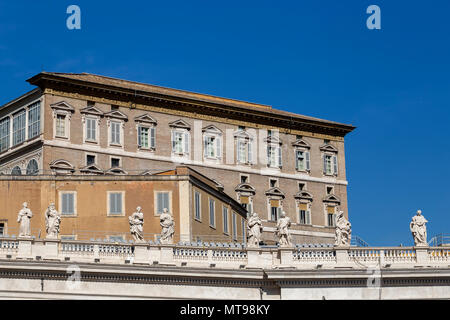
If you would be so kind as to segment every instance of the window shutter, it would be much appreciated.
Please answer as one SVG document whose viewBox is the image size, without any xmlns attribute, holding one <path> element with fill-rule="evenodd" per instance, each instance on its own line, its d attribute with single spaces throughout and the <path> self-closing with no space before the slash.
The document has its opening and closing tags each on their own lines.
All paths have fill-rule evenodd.
<svg viewBox="0 0 450 320">
<path fill-rule="evenodd" d="M 163 205 L 162 193 L 158 193 L 157 196 L 157 214 L 158 214 L 162 213 Z"/>
<path fill-rule="evenodd" d="M 150 146 L 151 148 L 155 148 L 155 128 L 150 128 Z"/>
<path fill-rule="evenodd" d="M 141 133 L 141 128 L 139 125 L 138 130 L 138 146 L 140 147 L 142 146 Z"/>
<path fill-rule="evenodd" d="M 221 156 L 222 149 L 221 144 L 221 137 L 219 136 L 216 137 L 217 144 L 216 146 L 217 150 L 216 155 L 217 153 L 217 158 L 221 158 L 222 154 Z"/>
<path fill-rule="evenodd" d="M 273 164 L 271 162 L 271 146 L 269 145 L 267 145 L 267 161 L 268 165 L 269 165 Z"/>
<path fill-rule="evenodd" d="M 307 210 L 306 213 L 306 224 L 311 224 L 311 214 L 310 210 Z"/>
<path fill-rule="evenodd" d="M 306 166 L 306 170 L 308 170 L 309 172 L 310 168 L 310 152 L 305 152 Z"/>
<path fill-rule="evenodd" d="M 252 145 L 252 144 L 249 140 L 247 145 L 248 147 L 248 162 L 251 163 L 253 162 Z"/>
<path fill-rule="evenodd" d="M 68 194 L 69 203 L 68 206 L 68 212 L 72 214 L 74 213 L 74 194 Z"/>
<path fill-rule="evenodd" d="M 184 136 L 185 149 L 184 151 L 185 153 L 189 153 L 189 145 L 190 143 L 189 138 L 189 134 L 190 133 L 186 132 L 185 131 Z"/>
<path fill-rule="evenodd" d="M 175 146 L 175 133 L 173 130 L 171 136 L 172 136 L 171 140 L 172 138 L 172 152 L 175 152 L 176 151 Z"/>
<path fill-rule="evenodd" d="M 333 157 L 333 164 L 334 170 L 334 174 L 337 174 L 338 172 L 337 157 L 335 154 Z"/>
<path fill-rule="evenodd" d="M 238 161 L 236 162 L 241 162 L 241 142 L 239 139 L 237 142 L 237 159 Z"/>
<path fill-rule="evenodd" d="M 205 159 L 208 155 L 208 137 L 206 136 L 203 137 L 204 153 L 204 154 Z"/>
<path fill-rule="evenodd" d="M 282 165 L 282 150 L 281 146 L 279 147 L 278 148 L 278 165 L 281 169 Z"/>
<path fill-rule="evenodd" d="M 324 153 L 323 158 L 323 173 L 326 173 L 327 171 L 327 165 L 326 156 Z"/>
</svg>

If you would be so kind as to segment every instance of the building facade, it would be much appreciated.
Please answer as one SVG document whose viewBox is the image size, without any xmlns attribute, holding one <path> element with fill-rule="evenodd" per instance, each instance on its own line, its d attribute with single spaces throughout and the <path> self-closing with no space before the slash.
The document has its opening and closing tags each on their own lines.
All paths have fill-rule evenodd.
<svg viewBox="0 0 450 320">
<path fill-rule="evenodd" d="M 353 126 L 309 117 L 274 109 L 269 106 L 221 98 L 89 74 L 70 74 L 42 72 L 28 80 L 36 89 L 0 107 L 0 172 L 6 175 L 56 174 L 87 175 L 141 175 L 172 169 L 178 164 L 187 165 L 215 181 L 218 187 L 237 201 L 249 212 L 257 212 L 264 221 L 264 241 L 274 242 L 273 232 L 280 212 L 284 210 L 293 222 L 292 231 L 295 242 L 332 242 L 334 237 L 334 217 L 339 207 L 348 217 L 344 141 L 345 135 L 353 130 Z"/>
</svg>

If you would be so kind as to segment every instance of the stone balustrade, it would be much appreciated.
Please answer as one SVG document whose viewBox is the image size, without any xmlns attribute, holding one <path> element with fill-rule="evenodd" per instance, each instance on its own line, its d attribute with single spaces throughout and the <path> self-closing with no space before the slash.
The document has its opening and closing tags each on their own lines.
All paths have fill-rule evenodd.
<svg viewBox="0 0 450 320">
<path fill-rule="evenodd" d="M 21 238 L 0 238 L 0 259 L 51 260 L 91 263 L 153 265 L 157 264 L 162 265 L 233 269 L 251 268 L 268 269 L 285 268 L 302 269 L 329 268 L 341 267 L 364 268 L 375 266 L 397 268 L 421 266 L 441 267 L 450 265 L 450 248 L 440 247 L 335 247 L 328 246 L 316 247 L 305 246 L 287 247 L 269 247 L 247 248 L 241 244 L 191 243 L 164 245 L 156 243 L 116 243 L 97 241 L 56 240 Z"/>
</svg>

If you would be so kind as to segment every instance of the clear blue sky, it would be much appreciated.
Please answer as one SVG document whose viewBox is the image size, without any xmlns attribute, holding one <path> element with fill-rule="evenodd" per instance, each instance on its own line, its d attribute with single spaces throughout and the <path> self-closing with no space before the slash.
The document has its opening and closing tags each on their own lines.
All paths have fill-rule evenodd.
<svg viewBox="0 0 450 320">
<path fill-rule="evenodd" d="M 349 210 L 354 232 L 372 245 L 412 245 L 408 222 L 419 207 L 428 220 L 429 237 L 440 232 L 450 232 L 450 169 L 449 125 L 450 115 L 450 0 L 418 1 L 366 1 L 362 0 L 330 1 L 163 1 L 64 1 L 8 1 L 0 0 L 0 105 L 32 88 L 24 80 L 41 71 L 74 72 L 88 72 L 266 104 L 285 110 L 355 125 L 357 129 L 346 137 L 346 152 Z M 81 30 L 66 29 L 66 7 L 75 3 L 81 7 Z M 381 7 L 381 30 L 367 30 L 366 25 L 366 9 L 371 3 Z"/>
</svg>

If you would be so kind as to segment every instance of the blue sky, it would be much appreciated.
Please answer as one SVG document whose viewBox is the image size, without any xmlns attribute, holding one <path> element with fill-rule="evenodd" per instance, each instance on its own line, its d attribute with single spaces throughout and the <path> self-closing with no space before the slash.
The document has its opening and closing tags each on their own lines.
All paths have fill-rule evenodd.
<svg viewBox="0 0 450 320">
<path fill-rule="evenodd" d="M 61 72 L 88 72 L 266 104 L 288 111 L 351 124 L 359 127 L 346 137 L 346 154 L 349 212 L 354 232 L 372 245 L 412 245 L 408 222 L 419 207 L 427 219 L 429 236 L 443 232 L 450 233 L 449 203 L 450 193 L 450 150 L 449 146 L 450 94 L 450 21 L 450 2 L 442 0 L 427 1 L 370 1 L 358 0 L 336 1 L 163 1 L 23 1 L 6 1 L 0 0 L 0 105 L 32 88 L 24 80 L 43 70 Z M 71 3 L 81 7 L 81 30 L 67 30 L 66 25 L 66 9 Z M 368 30 L 366 26 L 366 7 L 376 3 L 381 9 L 381 30 Z"/>
</svg>

